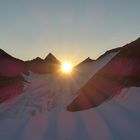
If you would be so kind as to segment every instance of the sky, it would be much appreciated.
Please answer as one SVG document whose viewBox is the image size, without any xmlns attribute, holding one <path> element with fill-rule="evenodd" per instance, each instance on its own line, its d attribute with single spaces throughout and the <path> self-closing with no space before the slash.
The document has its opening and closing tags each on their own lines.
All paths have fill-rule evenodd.
<svg viewBox="0 0 140 140">
<path fill-rule="evenodd" d="M 70 61 L 75 64 L 79 62 L 88 57 L 95 59 L 97 58 L 106 51 L 114 48 L 122 46 L 140 37 L 140 0 L 0 0 L 0 48 L 4 50 L 15 57 L 25 60 L 32 59 L 38 56 L 42 58 L 45 58 L 49 52 L 53 53 L 60 61 Z"/>
</svg>

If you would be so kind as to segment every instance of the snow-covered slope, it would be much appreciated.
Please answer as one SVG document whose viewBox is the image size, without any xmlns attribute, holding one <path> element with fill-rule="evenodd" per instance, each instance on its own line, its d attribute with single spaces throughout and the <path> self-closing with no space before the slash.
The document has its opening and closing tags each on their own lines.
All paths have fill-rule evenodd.
<svg viewBox="0 0 140 140">
<path fill-rule="evenodd" d="M 121 93 L 122 90 L 126 88 L 135 87 L 140 87 L 140 38 L 138 38 L 138 39 L 120 48 L 116 49 L 112 51 L 109 51 L 100 57 L 101 58 L 106 55 L 110 52 L 115 52 L 113 51 L 119 50 L 119 51 L 116 56 L 113 57 L 109 63 L 108 63 L 95 74 L 92 77 L 77 93 L 79 96 L 73 100 L 73 102 L 69 105 L 67 109 L 70 111 L 78 111 L 82 110 L 96 107 L 109 100 L 116 95 Z"/>
<path fill-rule="evenodd" d="M 120 95 L 115 97 L 110 101 L 103 104 L 96 108 L 83 111 L 75 112 L 68 112 L 66 109 L 67 105 L 76 97 L 77 90 L 81 88 L 93 75 L 110 61 L 117 53 L 111 53 L 99 59 L 95 62 L 88 63 L 83 66 L 79 70 L 75 70 L 73 74 L 68 76 L 60 73 L 54 74 L 38 74 L 32 73 L 28 76 L 24 75 L 24 78 L 29 82 L 26 83 L 22 94 L 4 103 L 0 104 L 0 139 L 5 140 L 125 140 L 140 139 L 140 132 L 139 134 L 140 126 L 140 111 L 139 107 L 140 103 L 140 88 L 132 87 L 128 89 L 123 89 Z"/>
</svg>

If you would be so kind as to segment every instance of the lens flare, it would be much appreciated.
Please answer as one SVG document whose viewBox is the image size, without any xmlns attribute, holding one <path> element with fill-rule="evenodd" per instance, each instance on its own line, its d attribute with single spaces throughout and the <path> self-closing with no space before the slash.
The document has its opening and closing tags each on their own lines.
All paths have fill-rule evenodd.
<svg viewBox="0 0 140 140">
<path fill-rule="evenodd" d="M 73 65 L 72 64 L 68 62 L 64 62 L 61 67 L 61 71 L 65 73 L 71 73 L 72 69 L 73 69 Z"/>
</svg>

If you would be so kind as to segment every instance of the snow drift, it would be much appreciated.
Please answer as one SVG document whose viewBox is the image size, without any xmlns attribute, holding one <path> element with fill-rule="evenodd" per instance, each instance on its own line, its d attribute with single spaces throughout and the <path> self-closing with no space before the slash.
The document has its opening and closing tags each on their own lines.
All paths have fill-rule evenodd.
<svg viewBox="0 0 140 140">
<path fill-rule="evenodd" d="M 140 87 L 133 84 L 129 84 L 129 86 L 124 86 L 119 93 L 114 96 L 105 102 L 103 101 L 100 105 L 96 106 L 91 106 L 87 108 L 89 109 L 83 107 L 78 104 L 78 109 L 83 110 L 76 112 L 71 112 L 66 109 L 72 103 L 76 104 L 80 101 L 79 98 L 82 92 L 76 92 L 81 90 L 87 84 L 91 81 L 96 83 L 93 77 L 103 72 L 112 75 L 117 75 L 119 73 L 114 73 L 114 71 L 110 71 L 110 67 L 117 65 L 113 65 L 115 61 L 119 56 L 122 51 L 119 48 L 114 51 L 110 51 L 95 61 L 86 63 L 81 65 L 76 69 L 72 75 L 68 76 L 58 73 L 39 74 L 31 72 L 28 75 L 24 74 L 21 75 L 24 77 L 23 84 L 24 82 L 24 87 L 21 94 L 13 98 L 6 100 L 0 104 L 0 138 L 3 140 L 119 140 L 125 140 L 140 139 L 140 132 L 139 134 L 140 126 L 140 111 L 139 107 L 140 103 Z M 135 64 L 137 64 L 136 71 L 139 72 L 139 57 Z M 123 72 L 121 76 L 125 74 L 129 75 L 133 71 L 128 71 Z M 138 55 L 133 55 L 132 59 L 139 56 L 139 47 L 137 51 Z M 101 90 L 105 90 L 104 82 L 102 82 Z M 125 69 L 127 64 L 128 63 L 121 61 L 123 62 L 121 66 L 125 64 Z M 69 109 L 73 109 L 70 111 L 75 111 L 75 106 Z M 130 47 L 128 53 L 129 55 L 129 52 L 133 52 Z M 109 91 L 111 89 L 112 84 L 108 84 L 110 85 Z M 139 73 L 132 73 L 136 74 L 139 78 Z M 119 63 L 118 67 L 122 69 Z M 86 91 L 82 94 L 88 94 Z M 98 85 L 101 83 L 97 81 Z M 125 56 L 123 54 L 122 58 Z M 91 88 L 91 93 L 93 93 Z M 94 92 L 94 85 L 93 90 Z"/>
</svg>

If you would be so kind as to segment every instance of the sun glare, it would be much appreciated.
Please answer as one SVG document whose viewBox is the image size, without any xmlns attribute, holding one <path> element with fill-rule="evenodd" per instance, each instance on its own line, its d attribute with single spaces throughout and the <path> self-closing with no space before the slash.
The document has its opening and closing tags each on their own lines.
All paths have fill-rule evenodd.
<svg viewBox="0 0 140 140">
<path fill-rule="evenodd" d="M 63 63 L 61 67 L 61 71 L 65 73 L 70 73 L 71 72 L 73 67 L 71 63 L 67 62 Z"/>
</svg>

